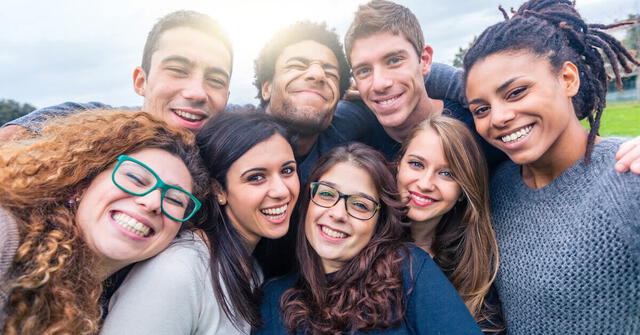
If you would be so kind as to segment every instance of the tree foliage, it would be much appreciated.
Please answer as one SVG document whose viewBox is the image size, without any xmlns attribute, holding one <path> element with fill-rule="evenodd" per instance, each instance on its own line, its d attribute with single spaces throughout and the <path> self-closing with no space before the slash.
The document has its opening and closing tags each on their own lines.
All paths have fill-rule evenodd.
<svg viewBox="0 0 640 335">
<path fill-rule="evenodd" d="M 21 104 L 20 103 L 10 99 L 0 99 L 0 125 L 17 118 L 27 114 L 36 109 L 35 107 L 27 103 Z"/>
<path fill-rule="evenodd" d="M 470 43 L 465 47 L 459 47 L 454 57 L 452 65 L 458 68 L 462 68 L 463 66 L 463 62 L 464 56 L 467 51 L 473 44 L 477 38 L 477 36 L 474 36 L 474 37 Z"/>
<path fill-rule="evenodd" d="M 631 50 L 640 51 L 640 24 L 636 23 L 636 24 L 630 27 L 626 34 L 626 36 L 623 41 L 623 43 L 627 48 Z M 640 20 L 640 15 L 636 14 L 630 14 L 628 20 Z"/>
</svg>

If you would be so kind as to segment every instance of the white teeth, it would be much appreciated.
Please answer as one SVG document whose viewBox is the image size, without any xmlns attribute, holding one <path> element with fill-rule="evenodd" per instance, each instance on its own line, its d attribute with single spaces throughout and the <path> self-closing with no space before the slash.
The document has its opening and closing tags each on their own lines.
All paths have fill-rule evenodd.
<svg viewBox="0 0 640 335">
<path fill-rule="evenodd" d="M 382 105 L 386 105 L 390 104 L 394 102 L 399 98 L 397 97 L 392 98 L 387 100 L 382 101 L 378 101 L 378 103 Z"/>
<path fill-rule="evenodd" d="M 501 140 L 506 143 L 513 142 L 518 140 L 528 134 L 529 134 L 533 127 L 534 126 L 530 125 L 514 133 L 501 137 Z"/>
<path fill-rule="evenodd" d="M 334 238 L 338 238 L 342 239 L 347 237 L 347 235 L 343 233 L 336 231 L 326 226 L 322 226 L 322 231 L 327 235 Z"/>
<path fill-rule="evenodd" d="M 113 216 L 114 221 L 122 227 L 135 234 L 139 236 L 144 237 L 148 236 L 151 230 L 151 228 L 131 217 L 121 212 L 116 212 Z"/>
<path fill-rule="evenodd" d="M 418 196 L 414 194 L 411 194 L 412 197 L 417 200 L 421 202 L 434 202 L 434 200 L 429 198 L 425 198 Z"/>
<path fill-rule="evenodd" d="M 174 110 L 176 114 L 186 119 L 188 119 L 192 121 L 199 121 L 205 118 L 204 117 L 204 116 L 190 113 L 179 110 Z"/>
<path fill-rule="evenodd" d="M 282 206 L 277 208 L 262 209 L 260 210 L 263 214 L 272 216 L 276 216 L 281 215 L 285 213 L 288 207 L 288 204 L 286 204 Z"/>
</svg>

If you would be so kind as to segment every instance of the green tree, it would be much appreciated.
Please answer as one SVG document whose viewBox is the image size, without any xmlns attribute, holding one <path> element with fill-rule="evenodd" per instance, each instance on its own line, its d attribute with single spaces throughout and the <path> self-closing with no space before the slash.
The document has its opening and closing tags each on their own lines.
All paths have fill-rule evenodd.
<svg viewBox="0 0 640 335">
<path fill-rule="evenodd" d="M 25 115 L 36 109 L 35 107 L 27 103 L 21 104 L 13 100 L 9 99 L 0 99 L 0 125 L 24 115 Z"/>
<path fill-rule="evenodd" d="M 624 45 L 631 50 L 640 51 L 640 24 L 636 23 L 635 25 L 631 26 L 627 32 L 626 36 L 623 41 Z M 628 20 L 640 20 L 640 15 L 636 14 L 630 14 Z"/>
<path fill-rule="evenodd" d="M 465 47 L 459 47 L 454 57 L 452 65 L 458 68 L 462 68 L 463 66 L 463 62 L 464 56 L 469 48 L 471 47 L 477 38 L 477 36 L 474 36 L 474 37 L 470 43 Z"/>
</svg>

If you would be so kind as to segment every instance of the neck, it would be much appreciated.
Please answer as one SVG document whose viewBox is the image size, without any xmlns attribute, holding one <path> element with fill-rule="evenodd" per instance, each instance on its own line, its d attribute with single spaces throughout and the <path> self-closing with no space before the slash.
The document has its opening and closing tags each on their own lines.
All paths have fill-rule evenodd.
<svg viewBox="0 0 640 335">
<path fill-rule="evenodd" d="M 415 125 L 421 122 L 430 116 L 437 116 L 441 114 L 444 105 L 444 101 L 429 98 L 425 90 L 422 96 L 409 116 L 403 123 L 395 127 L 383 127 L 389 136 L 397 142 L 402 143 L 411 133 Z"/>
<path fill-rule="evenodd" d="M 308 136 L 294 136 L 292 143 L 294 155 L 296 158 L 305 156 L 310 152 L 313 146 L 316 142 L 319 134 Z"/>
<path fill-rule="evenodd" d="M 538 159 L 531 163 L 523 165 L 521 170 L 523 182 L 531 188 L 536 189 L 542 188 L 550 183 L 557 177 L 576 163 L 585 155 L 588 138 L 588 131 L 575 119 L 560 135 L 554 144 Z M 596 142 L 602 139 L 597 137 Z"/>
<path fill-rule="evenodd" d="M 121 264 L 116 262 L 112 260 L 100 259 L 98 262 L 96 272 L 97 276 L 100 281 L 103 281 L 119 270 L 125 267 L 128 264 Z"/>
<path fill-rule="evenodd" d="M 417 245 L 428 253 L 433 257 L 434 253 L 432 249 L 432 245 L 435 239 L 436 228 L 440 220 L 440 217 L 429 220 L 418 222 L 412 220 L 410 227 L 411 237 L 415 244 Z"/>
</svg>

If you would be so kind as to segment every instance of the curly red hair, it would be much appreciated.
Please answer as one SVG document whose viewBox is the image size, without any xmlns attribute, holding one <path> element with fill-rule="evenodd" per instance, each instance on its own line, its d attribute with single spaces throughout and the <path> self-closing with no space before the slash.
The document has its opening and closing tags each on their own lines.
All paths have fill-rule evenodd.
<svg viewBox="0 0 640 335">
<path fill-rule="evenodd" d="M 9 300 L 6 307 L 7 318 L 3 333 L 8 335 L 21 334 L 96 334 L 99 329 L 101 313 L 98 302 L 102 289 L 101 280 L 94 274 L 95 256 L 83 240 L 81 231 L 75 222 L 76 208 L 67 204 L 70 198 L 88 186 L 95 176 L 111 166 L 119 155 L 147 148 L 163 149 L 182 159 L 191 173 L 193 181 L 193 192 L 196 197 L 203 197 L 208 189 L 208 178 L 197 151 L 193 134 L 184 130 L 172 129 L 165 123 L 154 119 L 148 113 L 116 110 L 94 110 L 51 121 L 43 130 L 42 136 L 26 135 L 16 141 L 0 146 L 0 205 L 7 209 L 17 220 L 20 233 L 20 243 L 12 264 Z"/>
</svg>

